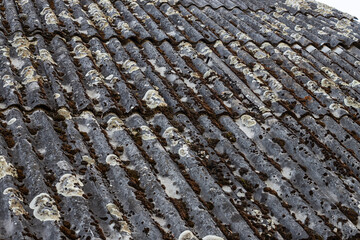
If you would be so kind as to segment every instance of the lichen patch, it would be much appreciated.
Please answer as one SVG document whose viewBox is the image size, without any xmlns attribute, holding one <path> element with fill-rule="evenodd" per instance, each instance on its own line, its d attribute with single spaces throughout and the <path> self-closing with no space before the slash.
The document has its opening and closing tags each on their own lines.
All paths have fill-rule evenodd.
<svg viewBox="0 0 360 240">
<path fill-rule="evenodd" d="M 158 107 L 166 107 L 167 105 L 164 100 L 159 94 L 156 90 L 151 89 L 147 91 L 144 96 L 143 99 L 145 101 L 147 105 L 150 109 L 154 109 Z"/>
<path fill-rule="evenodd" d="M 46 24 L 50 25 L 51 24 L 57 24 L 59 23 L 57 18 L 55 14 L 51 8 L 49 7 L 45 7 L 41 12 L 40 14 L 45 16 L 44 17 Z"/>
<path fill-rule="evenodd" d="M 204 240 L 224 240 L 224 238 L 213 235 L 208 235 L 203 238 L 201 239 Z"/>
<path fill-rule="evenodd" d="M 21 75 L 23 78 L 23 84 L 28 84 L 33 82 L 37 82 L 40 77 L 40 76 L 36 74 L 36 71 L 34 67 L 32 66 L 27 66 L 21 71 Z"/>
<path fill-rule="evenodd" d="M 26 38 L 22 36 L 22 33 L 16 33 L 12 41 L 10 41 L 11 45 L 15 48 L 17 53 L 19 57 L 24 58 L 28 58 L 33 55 L 32 54 L 29 49 L 30 44 L 36 44 L 36 42 L 32 43 L 29 42 Z"/>
<path fill-rule="evenodd" d="M 26 215 L 28 214 L 26 210 L 24 208 L 19 199 L 15 198 L 10 198 L 8 202 L 9 203 L 9 207 L 15 215 L 19 216 L 20 215 Z"/>
<path fill-rule="evenodd" d="M 55 204 L 55 201 L 46 193 L 42 193 L 34 197 L 34 198 L 30 203 L 29 207 L 35 211 L 33 213 L 35 217 L 41 221 L 58 221 L 60 218 L 60 213 Z"/>
<path fill-rule="evenodd" d="M 122 219 L 123 217 L 123 215 L 115 204 L 111 203 L 110 203 L 106 205 L 107 210 L 111 213 L 110 214 L 118 218 L 118 219 Z"/>
<path fill-rule="evenodd" d="M 8 199 L 9 207 L 15 215 L 26 215 L 27 213 L 23 206 L 21 202 L 23 202 L 23 198 L 21 194 L 17 189 L 11 188 L 6 188 L 3 192 L 4 195 L 9 195 L 9 201 Z"/>
<path fill-rule="evenodd" d="M 37 59 L 39 59 L 45 62 L 52 63 L 50 64 L 57 65 L 54 61 L 49 51 L 45 49 L 40 49 L 39 52 L 39 56 L 37 56 Z"/>
<path fill-rule="evenodd" d="M 85 156 L 82 156 L 82 160 L 86 162 L 88 162 L 86 163 L 93 165 L 91 164 L 95 164 L 95 160 L 87 155 L 83 155 Z"/>
<path fill-rule="evenodd" d="M 74 58 L 76 59 L 80 59 L 88 56 L 91 56 L 91 51 L 84 46 L 85 45 L 78 43 L 80 44 L 77 44 L 74 48 L 73 54 L 74 52 L 75 54 Z"/>
<path fill-rule="evenodd" d="M 109 131 L 122 130 L 122 126 L 124 125 L 123 121 L 122 121 L 117 117 L 113 116 L 115 117 L 111 117 L 107 122 L 107 131 Z"/>
<path fill-rule="evenodd" d="M 106 158 L 106 163 L 112 166 L 120 165 L 121 160 L 120 159 L 117 155 L 113 154 L 109 154 Z"/>
<path fill-rule="evenodd" d="M 72 118 L 71 113 L 67 110 L 69 109 L 62 107 L 64 108 L 60 108 L 57 112 L 59 115 L 63 116 L 66 120 L 70 120 Z"/>
<path fill-rule="evenodd" d="M 17 173 L 15 168 L 14 168 L 12 164 L 7 162 L 4 156 L 0 156 L 0 179 L 1 179 L 8 175 L 13 177 L 17 177 Z"/>
<path fill-rule="evenodd" d="M 106 205 L 107 210 L 111 213 L 110 214 L 114 216 L 120 220 L 121 230 L 119 231 L 124 232 L 130 234 L 131 232 L 126 221 L 123 221 L 123 215 L 120 211 L 118 207 L 114 204 L 112 203 L 110 203 Z"/>
<path fill-rule="evenodd" d="M 56 184 L 56 188 L 59 194 L 63 194 L 62 195 L 67 197 L 78 196 L 82 196 L 84 193 L 81 187 L 83 187 L 83 184 L 77 176 L 70 174 L 64 174 L 60 179 L 58 183 Z"/>
<path fill-rule="evenodd" d="M 183 232 L 182 232 L 179 237 L 178 239 L 181 240 L 199 240 L 191 231 L 187 230 Z"/>
<path fill-rule="evenodd" d="M 349 96 L 345 98 L 344 101 L 345 105 L 351 107 L 356 108 L 360 108 L 360 103 L 358 102 L 353 98 Z"/>
<path fill-rule="evenodd" d="M 241 120 L 242 124 L 246 126 L 247 127 L 251 127 L 255 125 L 256 125 L 256 120 L 255 122 L 254 118 L 249 115 L 245 115 L 247 114 L 241 116 Z"/>
<path fill-rule="evenodd" d="M 123 64 L 122 67 L 129 73 L 131 73 L 135 71 L 139 70 L 139 68 L 136 63 L 136 62 L 130 60 L 126 60 Z"/>
</svg>

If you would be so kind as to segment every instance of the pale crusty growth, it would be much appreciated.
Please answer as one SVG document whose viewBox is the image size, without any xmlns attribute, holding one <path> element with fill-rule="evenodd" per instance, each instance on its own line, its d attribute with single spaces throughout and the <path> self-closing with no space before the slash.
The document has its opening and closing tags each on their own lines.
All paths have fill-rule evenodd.
<svg viewBox="0 0 360 240">
<path fill-rule="evenodd" d="M 80 43 L 78 44 L 74 47 L 73 54 L 74 52 L 76 56 L 73 57 L 77 59 L 83 58 L 89 56 L 91 56 L 91 51 L 84 46 L 84 45 Z"/>
<path fill-rule="evenodd" d="M 107 122 L 107 129 L 108 131 L 121 130 L 123 125 L 125 124 L 117 117 L 115 116 L 113 117 L 111 117 Z"/>
<path fill-rule="evenodd" d="M 32 56 L 32 54 L 29 49 L 29 46 L 32 44 L 36 45 L 36 42 L 30 43 L 26 38 L 21 35 L 23 34 L 18 32 L 19 33 L 15 33 L 15 35 L 12 41 L 10 41 L 12 46 L 13 47 L 15 48 L 17 53 L 19 57 L 24 58 L 28 58 Z"/>
<path fill-rule="evenodd" d="M 141 135 L 143 140 L 149 140 L 156 139 L 156 136 L 152 133 L 151 129 L 147 126 L 142 126 L 140 127 L 142 131 L 142 135 Z"/>
<path fill-rule="evenodd" d="M 22 204 L 23 198 L 21 194 L 17 189 L 11 188 L 6 188 L 3 192 L 4 195 L 9 195 L 9 201 L 8 199 L 9 207 L 15 215 L 23 215 L 27 214 L 27 213 Z"/>
<path fill-rule="evenodd" d="M 66 120 L 70 120 L 72 118 L 71 114 L 68 109 L 63 107 L 64 108 L 60 108 L 57 112 L 59 115 L 63 116 Z"/>
<path fill-rule="evenodd" d="M 198 239 L 191 231 L 187 230 L 183 232 L 182 232 L 179 237 L 178 240 L 198 240 Z"/>
<path fill-rule="evenodd" d="M 77 176 L 70 174 L 64 174 L 60 179 L 58 183 L 56 184 L 56 188 L 59 194 L 63 194 L 62 195 L 67 197 L 78 196 L 82 196 L 84 193 L 82 189 L 80 188 L 84 185 L 83 184 Z"/>
<path fill-rule="evenodd" d="M 110 203 L 106 205 L 107 210 L 111 213 L 110 214 L 114 216 L 120 220 L 121 230 L 122 232 L 126 232 L 126 233 L 130 234 L 131 232 L 128 226 L 126 221 L 123 221 L 123 215 L 120 211 L 118 207 L 114 204 L 112 203 Z"/>
<path fill-rule="evenodd" d="M 49 51 L 45 49 L 40 49 L 39 52 L 39 56 L 37 56 L 37 59 L 39 59 L 45 62 L 51 63 L 52 64 L 57 65 L 54 61 Z"/>
<path fill-rule="evenodd" d="M 358 102 L 353 98 L 349 96 L 345 98 L 344 101 L 345 105 L 351 107 L 356 108 L 360 108 L 360 103 Z"/>
<path fill-rule="evenodd" d="M 139 68 L 136 63 L 136 62 L 130 60 L 126 60 L 123 64 L 122 67 L 127 71 L 130 73 L 134 72 L 135 71 L 139 70 Z"/>
<path fill-rule="evenodd" d="M 33 82 L 37 82 L 40 77 L 40 76 L 36 74 L 36 71 L 34 67 L 32 66 L 26 66 L 21 72 L 21 74 L 23 78 L 23 84 L 28 84 Z"/>
<path fill-rule="evenodd" d="M 88 163 L 89 164 L 94 164 L 95 162 L 95 160 L 87 155 L 83 155 L 85 156 L 82 156 L 82 160 Z"/>
<path fill-rule="evenodd" d="M 187 230 L 185 230 L 185 231 L 181 233 L 178 239 L 179 240 L 198 240 L 198 239 L 191 231 Z M 225 239 L 214 235 L 208 235 L 204 237 L 203 236 L 202 240 L 223 240 Z"/>
<path fill-rule="evenodd" d="M 94 21 L 99 28 L 99 29 L 103 31 L 105 28 L 109 26 L 109 24 L 106 19 L 106 17 L 99 7 L 96 3 L 91 3 L 88 7 L 89 10 L 88 11 L 92 17 Z"/>
<path fill-rule="evenodd" d="M 204 240 L 223 240 L 225 239 L 214 235 L 208 235 L 203 238 L 201 239 Z"/>
<path fill-rule="evenodd" d="M 40 15 L 46 15 L 44 16 L 46 24 L 57 24 L 59 23 L 57 18 L 55 14 L 51 8 L 50 7 L 46 7 L 41 11 Z"/>
<path fill-rule="evenodd" d="M 147 91 L 143 98 L 147 105 L 150 109 L 154 109 L 158 107 L 166 107 L 167 105 L 164 100 L 159 94 L 156 90 L 151 89 Z"/>
<path fill-rule="evenodd" d="M 120 160 L 118 156 L 114 154 L 109 154 L 106 158 L 106 163 L 112 166 L 120 165 Z"/>
<path fill-rule="evenodd" d="M 15 168 L 14 168 L 12 164 L 7 162 L 4 156 L 0 156 L 0 179 L 1 179 L 8 175 L 10 176 L 17 177 L 17 173 Z"/>
<path fill-rule="evenodd" d="M 189 155 L 189 148 L 185 143 L 180 149 L 179 147 L 178 154 L 182 157 L 184 157 Z"/>
<path fill-rule="evenodd" d="M 245 115 L 247 114 L 241 116 L 241 120 L 242 124 L 246 126 L 247 127 L 251 127 L 255 125 L 256 125 L 256 121 L 249 115 Z"/>
<path fill-rule="evenodd" d="M 55 204 L 55 201 L 46 193 L 42 193 L 38 195 L 30 202 L 30 203 L 29 207 L 35 211 L 33 213 L 35 217 L 41 221 L 56 221 L 60 219 L 60 213 Z"/>
<path fill-rule="evenodd" d="M 112 203 L 110 203 L 106 205 L 107 210 L 111 213 L 109 214 L 111 214 L 119 219 L 122 219 L 123 214 L 121 213 L 116 205 Z"/>
<path fill-rule="evenodd" d="M 11 125 L 16 122 L 16 118 L 14 118 L 10 119 L 7 123 L 9 125 Z"/>
</svg>

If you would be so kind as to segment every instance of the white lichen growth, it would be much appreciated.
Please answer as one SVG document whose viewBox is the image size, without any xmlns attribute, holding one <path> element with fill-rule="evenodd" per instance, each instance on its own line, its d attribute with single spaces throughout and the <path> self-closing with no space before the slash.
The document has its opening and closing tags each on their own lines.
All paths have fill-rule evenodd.
<svg viewBox="0 0 360 240">
<path fill-rule="evenodd" d="M 208 235 L 203 238 L 201 239 L 204 240 L 223 240 L 225 239 L 214 235 Z"/>
<path fill-rule="evenodd" d="M 157 138 L 155 134 L 152 133 L 151 129 L 147 126 L 144 125 L 139 128 L 143 131 L 142 132 L 141 136 L 143 140 L 150 140 L 155 139 Z"/>
<path fill-rule="evenodd" d="M 39 59 L 45 62 L 48 62 L 54 65 L 57 65 L 54 61 L 49 51 L 45 49 L 40 49 L 39 52 L 39 56 L 37 56 L 37 59 Z"/>
<path fill-rule="evenodd" d="M 138 67 L 136 62 L 130 60 L 126 60 L 123 64 L 122 66 L 127 72 L 131 73 L 135 71 L 139 70 L 139 67 Z"/>
<path fill-rule="evenodd" d="M 15 118 L 10 119 L 7 123 L 7 125 L 11 125 L 16 122 L 17 119 Z"/>
<path fill-rule="evenodd" d="M 23 198 L 20 192 L 20 191 L 17 190 L 13 188 L 6 188 L 3 192 L 4 195 L 9 195 L 9 201 L 8 199 L 9 207 L 15 215 L 19 216 L 20 215 L 26 215 L 27 213 L 22 204 Z"/>
<path fill-rule="evenodd" d="M 245 115 L 247 114 L 243 115 L 242 115 L 240 119 L 241 119 L 241 123 L 247 127 L 251 127 L 256 125 L 256 120 L 255 122 L 254 118 L 249 115 Z"/>
<path fill-rule="evenodd" d="M 82 160 L 86 162 L 88 162 L 86 163 L 93 165 L 91 164 L 95 164 L 95 160 L 89 156 L 88 155 L 84 155 L 83 157 L 82 155 Z"/>
<path fill-rule="evenodd" d="M 30 203 L 29 207 L 35 211 L 33 213 L 35 217 L 41 221 L 56 221 L 60 219 L 60 213 L 55 204 L 55 201 L 46 193 L 42 193 L 34 197 L 34 198 Z"/>
<path fill-rule="evenodd" d="M 182 232 L 179 237 L 178 240 L 198 240 L 198 239 L 191 231 L 187 230 L 183 232 Z"/>
<path fill-rule="evenodd" d="M 254 57 L 258 59 L 262 59 L 268 57 L 268 55 L 262 51 L 261 50 L 257 50 L 256 52 L 255 50 Z"/>
<path fill-rule="evenodd" d="M 17 53 L 19 57 L 24 58 L 28 58 L 32 56 L 32 54 L 29 49 L 29 47 L 31 44 L 35 45 L 36 43 L 37 42 L 30 43 L 26 38 L 22 36 L 22 33 L 17 32 L 14 37 L 12 41 L 10 41 L 11 45 L 15 48 Z"/>
<path fill-rule="evenodd" d="M 271 102 L 275 102 L 279 101 L 279 99 L 276 93 L 271 90 L 266 90 L 263 94 L 264 98 L 271 101 Z"/>
<path fill-rule="evenodd" d="M 91 56 L 91 51 L 82 44 L 78 43 L 80 44 L 77 44 L 74 48 L 73 53 L 75 54 L 74 58 L 76 59 L 80 59 L 88 56 Z"/>
<path fill-rule="evenodd" d="M 104 61 L 112 59 L 111 58 L 110 54 L 106 52 L 101 52 L 100 50 L 96 50 L 95 53 L 96 60 L 97 62 Z"/>
<path fill-rule="evenodd" d="M 64 107 L 60 108 L 57 112 L 58 114 L 62 116 L 67 120 L 73 119 L 72 118 L 71 114 L 70 112 L 67 108 Z"/>
<path fill-rule="evenodd" d="M 15 168 L 14 168 L 12 164 L 7 162 L 5 157 L 4 156 L 0 156 L 0 179 L 5 178 L 3 177 L 8 176 L 17 177 L 17 172 Z"/>
<path fill-rule="evenodd" d="M 353 98 L 349 96 L 345 98 L 344 101 L 345 105 L 349 107 L 358 108 L 360 108 L 360 103 L 358 102 Z"/>
<path fill-rule="evenodd" d="M 122 130 L 122 126 L 124 125 L 123 121 L 118 118 L 119 117 L 113 116 L 115 117 L 111 117 L 107 122 L 107 127 L 106 129 L 107 131 Z"/>
<path fill-rule="evenodd" d="M 30 1 L 28 0 L 16 0 L 17 4 L 21 6 L 22 6 L 26 4 Z"/>
<path fill-rule="evenodd" d="M 185 143 L 183 146 L 179 148 L 178 153 L 181 157 L 184 157 L 189 156 L 189 148 Z"/>
<path fill-rule="evenodd" d="M 82 189 L 80 188 L 84 185 L 83 184 L 77 176 L 70 174 L 64 174 L 60 179 L 58 183 L 56 184 L 56 188 L 59 194 L 63 194 L 62 195 L 67 197 L 78 196 L 82 196 L 84 193 Z"/>
<path fill-rule="evenodd" d="M 164 100 L 159 94 L 156 90 L 152 89 L 149 89 L 145 94 L 142 100 L 144 100 L 149 108 L 152 109 L 154 109 L 158 107 L 166 107 L 167 105 Z"/>
<path fill-rule="evenodd" d="M 46 15 L 44 17 L 46 24 L 57 24 L 59 23 L 57 18 L 55 14 L 51 8 L 49 7 L 45 7 L 41 12 L 40 14 L 42 15 Z"/>
<path fill-rule="evenodd" d="M 118 219 L 120 220 L 121 230 L 119 231 L 124 232 L 131 234 L 131 232 L 128 225 L 126 221 L 123 220 L 123 215 L 120 211 L 118 207 L 114 204 L 112 203 L 108 203 L 106 206 L 106 207 L 110 214 L 114 216 Z"/>
<path fill-rule="evenodd" d="M 100 83 L 103 83 L 105 79 L 103 75 L 95 69 L 91 69 L 93 70 L 89 70 L 85 75 L 85 77 L 89 77 L 90 79 L 89 84 L 90 86 L 94 86 Z M 87 93 L 91 93 L 87 95 L 89 95 L 89 97 L 97 98 L 100 97 L 95 94 L 91 94 L 92 91 L 87 90 L 89 91 L 87 91 Z"/>
<path fill-rule="evenodd" d="M 0 52 L 1 52 L 3 56 L 8 57 L 10 57 L 10 48 L 5 46 L 4 46 L 0 48 Z"/>
<path fill-rule="evenodd" d="M 120 159 L 117 155 L 113 154 L 109 154 L 106 158 L 106 163 L 112 166 L 120 165 L 121 160 Z"/>
<path fill-rule="evenodd" d="M 111 214 L 119 219 L 122 219 L 123 215 L 115 204 L 111 203 L 107 204 L 106 207 L 107 209 L 110 213 Z"/>
<path fill-rule="evenodd" d="M 88 11 L 92 17 L 95 22 L 95 23 L 99 28 L 102 31 L 107 27 L 109 26 L 109 23 L 107 22 L 105 14 L 103 13 L 96 3 L 91 3 L 88 7 L 89 10 Z"/>
<path fill-rule="evenodd" d="M 336 88 L 337 86 L 337 84 L 333 81 L 331 79 L 325 78 L 321 80 L 321 86 L 326 88 L 330 87 L 331 88 Z"/>
<path fill-rule="evenodd" d="M 27 66 L 21 71 L 21 75 L 23 78 L 23 84 L 28 84 L 33 82 L 37 82 L 40 77 L 40 76 L 36 74 L 36 71 L 34 67 L 32 66 Z"/>
</svg>

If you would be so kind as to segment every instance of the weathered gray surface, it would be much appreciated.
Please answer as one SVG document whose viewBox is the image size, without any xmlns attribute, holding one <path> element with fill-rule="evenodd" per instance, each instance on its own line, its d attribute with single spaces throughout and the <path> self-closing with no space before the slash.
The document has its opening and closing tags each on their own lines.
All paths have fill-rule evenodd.
<svg viewBox="0 0 360 240">
<path fill-rule="evenodd" d="M 238 0 L 130 0 L 124 1 L 94 0 L 1 0 L 0 6 L 0 239 L 175 239 L 188 229 L 200 239 L 210 234 L 226 239 L 360 239 L 360 94 L 360 24 L 350 16 L 313 1 Z"/>
</svg>

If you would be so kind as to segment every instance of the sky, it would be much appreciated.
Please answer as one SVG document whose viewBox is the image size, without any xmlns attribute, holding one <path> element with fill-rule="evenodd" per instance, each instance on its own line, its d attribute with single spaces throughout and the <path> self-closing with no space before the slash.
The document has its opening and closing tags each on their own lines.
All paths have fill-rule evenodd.
<svg viewBox="0 0 360 240">
<path fill-rule="evenodd" d="M 339 10 L 347 13 L 352 15 L 356 17 L 360 20 L 360 0 L 318 0 L 316 1 L 321 2 L 333 7 Z"/>
</svg>

